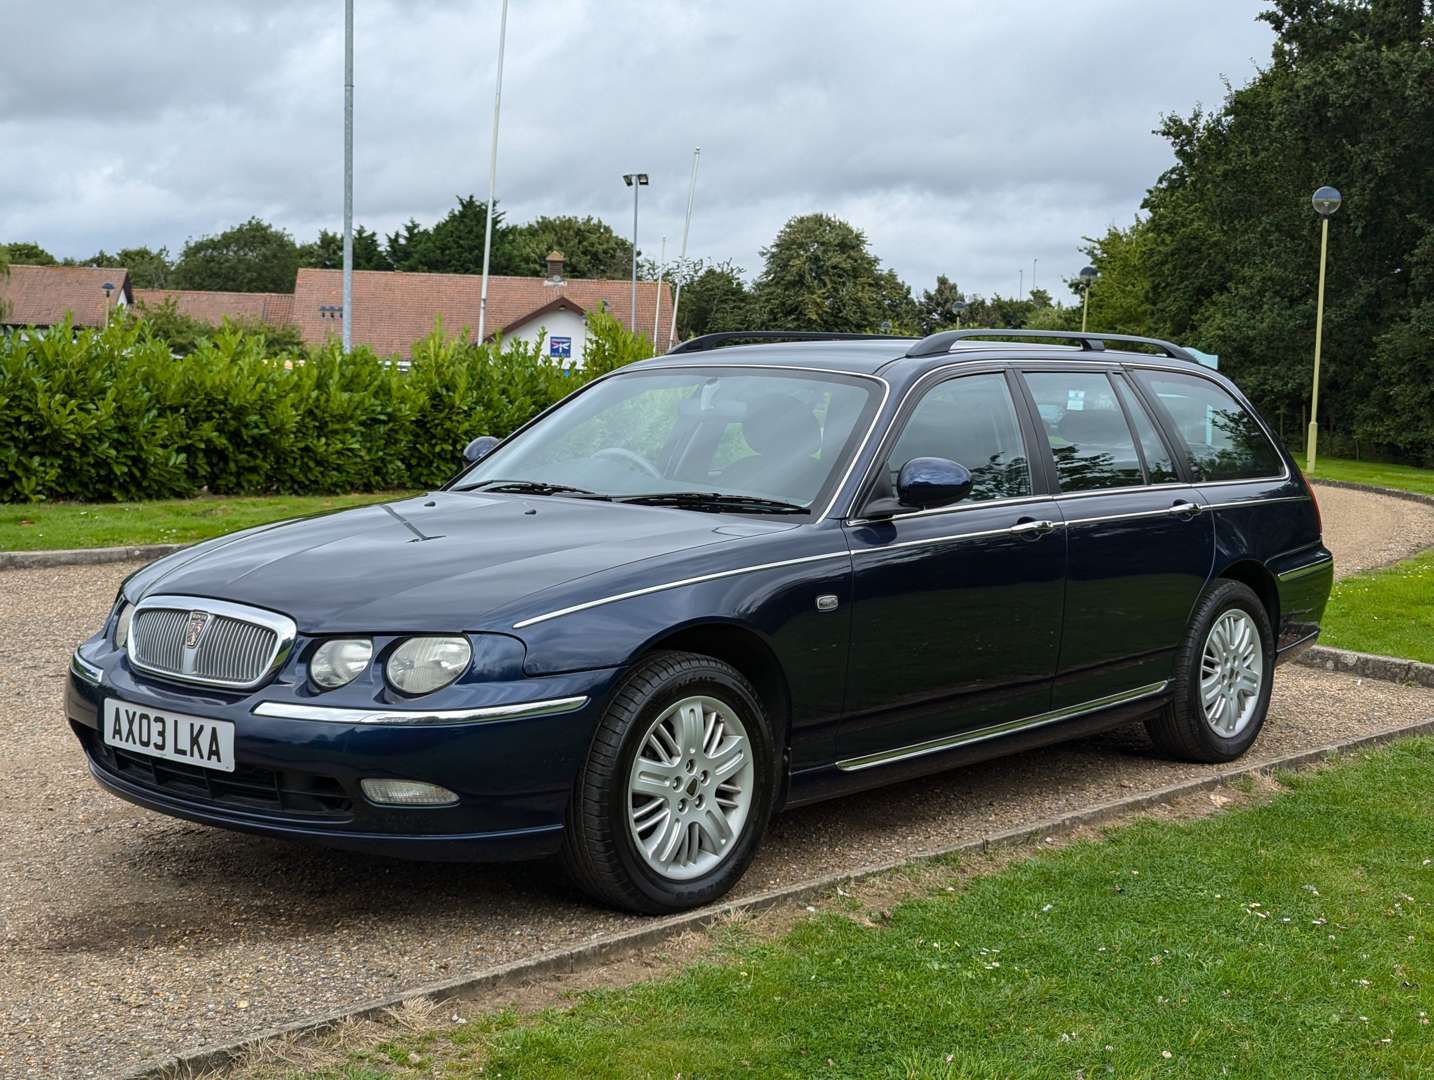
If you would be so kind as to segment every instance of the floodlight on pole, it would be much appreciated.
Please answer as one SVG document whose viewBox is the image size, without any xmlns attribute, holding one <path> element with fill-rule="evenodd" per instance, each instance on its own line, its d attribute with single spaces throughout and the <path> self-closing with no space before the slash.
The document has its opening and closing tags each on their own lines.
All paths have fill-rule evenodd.
<svg viewBox="0 0 1434 1080">
<path fill-rule="evenodd" d="M 633 189 L 633 223 L 632 246 L 631 297 L 629 329 L 636 334 L 637 327 L 636 318 L 637 312 L 637 271 L 638 249 L 637 243 L 638 233 L 638 198 L 640 187 L 649 185 L 649 176 L 645 173 L 630 173 L 623 176 L 624 184 Z"/>
<path fill-rule="evenodd" d="M 508 0 L 502 0 L 501 7 L 493 115 L 491 131 L 489 189 L 485 222 L 485 229 L 477 339 L 480 344 L 485 340 L 486 312 L 496 186 L 496 174 L 499 124 L 501 107 L 501 93 L 508 7 Z"/>
<path fill-rule="evenodd" d="M 1090 289 L 1099 275 L 1098 269 L 1088 265 L 1079 272 L 1078 277 L 1083 285 L 1084 296 L 1081 329 L 1082 333 L 1086 333 L 1087 325 Z"/>
<path fill-rule="evenodd" d="M 1329 218 L 1340 208 L 1342 197 L 1337 189 L 1326 185 L 1316 190 L 1312 197 L 1312 205 L 1321 220 L 1320 258 L 1317 291 L 1317 304 L 1311 406 L 1306 448 L 1306 473 L 1313 474 L 1316 466 L 1317 448 L 1317 417 L 1322 337 L 1322 328 L 1326 270 L 1328 230 Z"/>
<path fill-rule="evenodd" d="M 955 329 L 961 329 L 961 317 L 964 312 L 969 309 L 970 305 L 968 302 L 957 302 L 952 305 L 951 308 L 955 315 Z"/>
</svg>

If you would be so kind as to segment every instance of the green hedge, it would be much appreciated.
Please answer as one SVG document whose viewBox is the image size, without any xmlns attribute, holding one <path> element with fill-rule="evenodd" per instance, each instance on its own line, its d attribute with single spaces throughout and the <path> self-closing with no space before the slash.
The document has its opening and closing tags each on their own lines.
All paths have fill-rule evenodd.
<svg viewBox="0 0 1434 1080">
<path fill-rule="evenodd" d="M 407 371 L 362 349 L 345 358 L 336 345 L 272 354 L 262 335 L 225 327 L 180 358 L 143 324 L 117 320 L 102 330 L 73 330 L 67 326 L 0 338 L 0 503 L 52 499 L 98 501 L 188 496 L 204 488 L 215 494 L 321 494 L 435 486 L 457 471 L 462 447 L 477 434 L 505 434 L 597 374 L 652 353 L 647 339 L 629 334 L 608 314 L 590 316 L 584 370 L 565 372 L 542 356 L 532 341 L 475 344 L 465 336 L 446 342 L 440 328 L 413 348 Z"/>
</svg>

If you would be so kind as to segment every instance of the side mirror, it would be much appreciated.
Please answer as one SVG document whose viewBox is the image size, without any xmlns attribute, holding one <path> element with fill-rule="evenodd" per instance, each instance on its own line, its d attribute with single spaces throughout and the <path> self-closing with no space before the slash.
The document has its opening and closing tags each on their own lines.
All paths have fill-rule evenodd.
<svg viewBox="0 0 1434 1080">
<path fill-rule="evenodd" d="M 968 496 L 973 486 L 973 478 L 966 467 L 952 460 L 936 457 L 917 457 L 908 461 L 901 467 L 897 481 L 897 499 L 901 505 L 921 509 L 933 508 L 953 504 Z"/>
<path fill-rule="evenodd" d="M 465 462 L 472 464 L 479 461 L 493 450 L 500 441 L 497 437 L 489 435 L 483 435 L 472 440 L 464 449 L 463 456 Z"/>
</svg>

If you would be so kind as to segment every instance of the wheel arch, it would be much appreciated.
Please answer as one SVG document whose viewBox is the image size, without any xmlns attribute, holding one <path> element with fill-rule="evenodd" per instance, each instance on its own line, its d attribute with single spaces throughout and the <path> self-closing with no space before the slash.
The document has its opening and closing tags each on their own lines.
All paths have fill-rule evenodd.
<svg viewBox="0 0 1434 1080">
<path fill-rule="evenodd" d="M 633 657 L 634 662 L 656 651 L 682 651 L 710 656 L 729 664 L 743 674 L 753 685 L 772 725 L 773 742 L 779 753 L 785 755 L 791 730 L 791 702 L 790 689 L 784 668 L 770 644 L 757 632 L 745 625 L 722 621 L 707 621 L 672 629 L 648 641 Z"/>
<path fill-rule="evenodd" d="M 1268 615 L 1273 636 L 1278 642 L 1280 630 L 1280 604 L 1278 584 L 1274 575 L 1261 563 L 1252 559 L 1245 559 L 1233 563 L 1221 570 L 1216 578 L 1237 581 L 1249 587 L 1260 599 Z"/>
</svg>

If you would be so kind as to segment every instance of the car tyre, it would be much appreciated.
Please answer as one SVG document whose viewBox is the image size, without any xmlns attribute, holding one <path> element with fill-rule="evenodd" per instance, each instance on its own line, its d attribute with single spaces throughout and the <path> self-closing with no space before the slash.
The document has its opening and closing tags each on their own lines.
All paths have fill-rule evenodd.
<svg viewBox="0 0 1434 1080">
<path fill-rule="evenodd" d="M 1246 584 L 1222 578 L 1209 587 L 1198 600 L 1185 638 L 1177 652 L 1171 703 L 1146 723 L 1149 735 L 1161 753 L 1183 760 L 1205 763 L 1221 763 L 1237 759 L 1252 745 L 1264 724 L 1272 688 L 1275 655 L 1273 631 L 1268 613 L 1259 597 Z"/>
<path fill-rule="evenodd" d="M 739 880 L 755 854 L 771 812 L 779 768 L 769 720 L 753 686 L 736 668 L 715 658 L 687 652 L 659 652 L 644 659 L 622 680 L 599 724 L 572 794 L 561 857 L 568 874 L 583 891 L 602 903 L 640 913 L 661 914 L 694 908 L 720 898 Z M 698 736 L 673 745 L 683 730 Z M 677 853 L 663 861 L 670 847 Z"/>
</svg>

